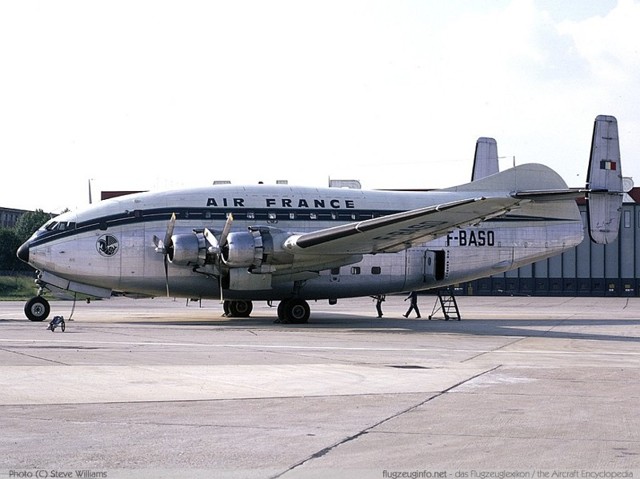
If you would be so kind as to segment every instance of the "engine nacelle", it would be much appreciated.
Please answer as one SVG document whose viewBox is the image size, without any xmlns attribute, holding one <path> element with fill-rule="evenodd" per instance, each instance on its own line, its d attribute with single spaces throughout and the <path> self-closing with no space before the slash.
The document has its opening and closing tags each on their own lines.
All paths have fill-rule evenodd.
<svg viewBox="0 0 640 479">
<path fill-rule="evenodd" d="M 247 268 L 252 273 L 257 274 L 270 273 L 276 268 L 293 264 L 293 255 L 286 251 L 281 246 L 290 233 L 266 226 L 251 226 L 247 232 L 240 232 L 230 233 L 227 239 L 227 243 L 223 249 L 222 259 L 226 265 L 233 268 Z"/>
<path fill-rule="evenodd" d="M 229 233 L 221 250 L 210 248 L 203 230 L 195 230 L 191 233 L 172 235 L 171 240 L 171 245 L 168 249 L 168 259 L 173 264 L 184 266 L 203 266 L 217 263 L 220 254 L 223 264 L 230 268 L 245 268 L 256 274 L 267 273 L 271 272 L 274 265 L 284 265 L 292 263 L 293 257 L 290 253 L 283 250 L 281 245 L 289 233 L 263 226 L 249 228 L 248 232 L 235 232 Z"/>
<path fill-rule="evenodd" d="M 240 232 L 230 233 L 227 238 L 227 243 L 223 249 L 223 261 L 230 267 L 248 267 L 260 267 L 263 261 L 264 251 L 262 236 L 259 231 L 252 231 L 248 232 Z"/>
<path fill-rule="evenodd" d="M 187 266 L 203 266 L 206 261 L 206 256 L 207 252 L 205 239 L 202 233 L 191 233 L 187 234 L 176 234 L 171 237 L 172 242 L 172 246 L 169 250 L 168 255 L 169 261 L 173 264 Z"/>
</svg>

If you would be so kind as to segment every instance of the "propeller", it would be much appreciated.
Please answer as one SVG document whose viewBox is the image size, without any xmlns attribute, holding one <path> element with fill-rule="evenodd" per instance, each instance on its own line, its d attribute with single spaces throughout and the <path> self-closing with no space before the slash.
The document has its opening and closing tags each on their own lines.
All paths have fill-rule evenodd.
<svg viewBox="0 0 640 479">
<path fill-rule="evenodd" d="M 216 258 L 215 260 L 215 264 L 218 268 L 219 274 L 218 278 L 220 287 L 220 297 L 221 303 L 224 302 L 223 296 L 222 279 L 222 273 L 221 264 L 223 260 L 222 255 L 222 251 L 227 242 L 227 240 L 233 221 L 233 215 L 230 213 L 227 217 L 224 227 L 219 238 L 216 238 L 214 234 L 207 228 L 204 229 L 204 236 L 210 246 L 208 249 L 210 253 L 214 254 Z"/>
<path fill-rule="evenodd" d="M 165 280 L 167 296 L 168 298 L 170 296 L 168 276 L 168 270 L 169 254 L 171 253 L 173 246 L 172 236 L 175 227 L 176 217 L 175 213 L 172 213 L 171 217 L 168 223 L 166 232 L 163 240 L 154 235 L 153 240 L 155 247 L 155 251 L 163 254 L 164 258 Z"/>
<path fill-rule="evenodd" d="M 219 239 L 217 239 L 213 233 L 209 229 L 205 228 L 204 235 L 210 245 L 209 252 L 217 255 L 219 263 L 221 258 L 222 250 L 226 243 L 228 235 L 230 231 L 233 220 L 233 215 L 229 214 L 226 221 Z"/>
</svg>

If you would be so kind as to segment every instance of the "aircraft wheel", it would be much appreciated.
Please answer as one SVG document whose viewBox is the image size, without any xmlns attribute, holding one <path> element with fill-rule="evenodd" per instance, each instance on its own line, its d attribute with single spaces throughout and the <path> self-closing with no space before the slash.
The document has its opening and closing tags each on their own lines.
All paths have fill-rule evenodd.
<svg viewBox="0 0 640 479">
<path fill-rule="evenodd" d="M 306 301 L 298 299 L 289 299 L 291 300 L 281 302 L 284 318 L 284 322 L 296 324 L 302 324 L 307 323 L 310 316 L 310 307 Z"/>
<path fill-rule="evenodd" d="M 244 301 L 229 301 L 229 312 L 232 317 L 249 317 L 252 311 L 252 301 Z"/>
<path fill-rule="evenodd" d="M 40 296 L 36 296 L 28 301 L 25 305 L 24 310 L 25 314 L 30 321 L 41 321 L 45 320 L 48 316 L 50 312 L 50 306 L 47 300 Z"/>
</svg>

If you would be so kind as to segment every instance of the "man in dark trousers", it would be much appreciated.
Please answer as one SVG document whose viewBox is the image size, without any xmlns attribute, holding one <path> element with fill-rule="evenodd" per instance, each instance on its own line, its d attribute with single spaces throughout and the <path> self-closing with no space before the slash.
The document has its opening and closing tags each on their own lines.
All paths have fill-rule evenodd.
<svg viewBox="0 0 640 479">
<path fill-rule="evenodd" d="M 406 319 L 408 317 L 412 310 L 416 310 L 415 311 L 417 315 L 417 318 L 421 318 L 420 312 L 417 303 L 417 293 L 416 291 L 412 291 L 405 299 L 405 301 L 409 299 L 410 299 L 410 306 L 407 312 L 403 315 Z"/>
<path fill-rule="evenodd" d="M 385 295 L 377 294 L 379 295 L 372 296 L 372 297 L 376 302 L 376 307 L 378 315 L 378 318 L 381 318 L 383 315 L 381 305 L 385 300 Z"/>
</svg>

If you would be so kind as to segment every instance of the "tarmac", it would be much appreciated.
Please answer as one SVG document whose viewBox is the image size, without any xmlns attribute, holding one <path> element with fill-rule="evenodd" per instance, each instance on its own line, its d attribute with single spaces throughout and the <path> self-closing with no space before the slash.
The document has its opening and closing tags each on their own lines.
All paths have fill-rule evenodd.
<svg viewBox="0 0 640 479">
<path fill-rule="evenodd" d="M 379 320 L 372 298 L 312 303 L 309 325 L 275 325 L 276 308 L 256 302 L 251 319 L 224 318 L 218 301 L 192 302 L 162 298 L 139 300 L 123 298 L 87 303 L 52 302 L 52 314 L 66 318 L 66 330 L 47 331 L 48 322 L 34 323 L 25 319 L 22 302 L 0 302 L 0 477 L 221 478 L 459 478 L 600 479 L 640 477 L 640 298 L 458 297 L 462 321 L 443 321 L 433 296 L 420 296 L 422 319 L 401 317 L 408 305 L 401 296 L 388 296 Z"/>
</svg>

